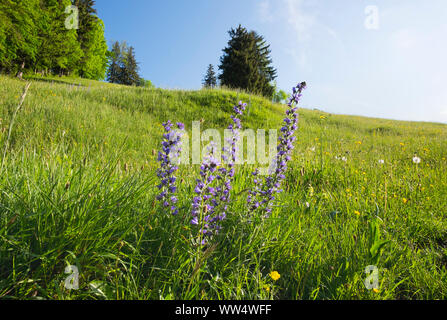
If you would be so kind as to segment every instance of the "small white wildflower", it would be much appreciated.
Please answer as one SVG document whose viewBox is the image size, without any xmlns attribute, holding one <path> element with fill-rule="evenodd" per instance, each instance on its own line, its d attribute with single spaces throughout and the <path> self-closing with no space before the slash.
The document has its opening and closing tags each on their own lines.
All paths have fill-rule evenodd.
<svg viewBox="0 0 447 320">
<path fill-rule="evenodd" d="M 342 161 L 347 162 L 347 158 L 346 157 L 342 157 L 341 159 Z"/>
<path fill-rule="evenodd" d="M 420 158 L 416 156 L 414 157 L 412 158 L 414 159 L 412 159 L 415 164 L 419 164 L 421 162 L 421 158 Z"/>
<path fill-rule="evenodd" d="M 308 209 L 310 207 L 310 203 L 308 202 L 305 203 L 305 204 Z"/>
<path fill-rule="evenodd" d="M 315 151 L 315 147 L 311 147 L 313 148 L 310 148 L 310 151 L 314 152 Z"/>
<path fill-rule="evenodd" d="M 378 160 L 379 164 L 384 164 L 384 160 L 383 159 L 379 159 L 381 160 Z"/>
</svg>

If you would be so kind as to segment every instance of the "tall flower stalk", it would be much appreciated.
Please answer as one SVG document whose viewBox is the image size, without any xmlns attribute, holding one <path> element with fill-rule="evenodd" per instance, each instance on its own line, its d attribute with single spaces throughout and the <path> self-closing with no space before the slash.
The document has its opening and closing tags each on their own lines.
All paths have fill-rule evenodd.
<svg viewBox="0 0 447 320">
<path fill-rule="evenodd" d="M 219 232 L 221 227 L 218 223 L 226 218 L 232 183 L 235 172 L 234 166 L 237 159 L 238 150 L 237 145 L 240 138 L 239 131 L 242 127 L 240 117 L 243 113 L 247 104 L 241 102 L 233 108 L 232 123 L 227 127 L 231 131 L 231 135 L 227 142 L 230 146 L 222 148 L 222 159 L 217 159 L 215 155 L 217 151 L 215 145 L 211 145 L 207 156 L 205 156 L 201 168 L 200 174 L 201 178 L 196 180 L 196 186 L 194 190 L 196 195 L 193 199 L 192 204 L 192 217 L 191 224 L 199 227 L 199 239 L 201 244 L 207 243 L 208 239 Z"/>
<path fill-rule="evenodd" d="M 259 178 L 259 173 L 257 169 L 253 172 L 254 180 L 254 187 L 249 192 L 247 199 L 248 206 L 251 213 L 258 211 L 264 212 L 266 218 L 271 214 L 273 203 L 275 199 L 275 194 L 282 192 L 281 186 L 282 182 L 285 178 L 285 174 L 290 160 L 296 138 L 294 134 L 298 127 L 298 109 L 297 105 L 302 95 L 302 91 L 306 88 L 306 83 L 302 82 L 293 88 L 293 95 L 289 98 L 287 106 L 286 115 L 283 121 L 284 125 L 281 129 L 281 134 L 277 148 L 277 154 L 269 173 L 264 179 Z"/>
<path fill-rule="evenodd" d="M 159 151 L 157 160 L 160 162 L 160 167 L 157 171 L 157 175 L 160 180 L 160 184 L 157 186 L 160 192 L 157 196 L 157 200 L 162 203 L 163 207 L 168 208 L 172 215 L 177 215 L 178 213 L 177 203 L 178 199 L 175 194 L 177 190 L 175 172 L 177 171 L 180 158 L 181 146 L 181 138 L 184 128 L 184 124 L 179 122 L 176 125 L 178 130 L 173 130 L 171 121 L 162 124 L 166 133 L 163 134 L 162 151 Z"/>
</svg>

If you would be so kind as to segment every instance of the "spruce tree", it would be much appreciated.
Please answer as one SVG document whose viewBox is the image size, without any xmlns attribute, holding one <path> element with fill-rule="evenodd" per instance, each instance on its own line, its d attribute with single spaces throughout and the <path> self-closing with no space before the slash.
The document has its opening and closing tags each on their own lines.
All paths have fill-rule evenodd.
<svg viewBox="0 0 447 320">
<path fill-rule="evenodd" d="M 122 84 L 127 85 L 140 85 L 142 82 L 141 78 L 138 73 L 138 62 L 136 61 L 134 48 L 132 46 L 128 47 L 126 42 L 119 43 L 121 42 L 116 41 L 112 46 L 112 49 L 110 53 L 110 61 L 109 68 L 107 74 L 107 80 L 112 83 Z"/>
<path fill-rule="evenodd" d="M 110 58 L 109 69 L 108 67 L 107 76 L 107 80 L 111 83 L 120 83 L 120 77 L 123 60 L 123 57 L 121 51 L 121 46 L 119 42 L 115 41 L 112 46 L 112 49 L 109 54 Z"/>
<path fill-rule="evenodd" d="M 209 64 L 206 74 L 203 80 L 203 86 L 206 88 L 212 88 L 216 87 L 217 83 L 216 75 L 212 64 Z"/>
<path fill-rule="evenodd" d="M 229 30 L 230 39 L 227 47 L 223 49 L 224 53 L 220 59 L 219 69 L 222 71 L 219 77 L 221 85 L 236 88 L 244 89 L 250 92 L 265 95 L 263 96 L 272 97 L 274 88 L 271 82 L 276 78 L 276 70 L 271 66 L 272 60 L 270 57 L 270 50 L 263 37 L 253 31 L 249 31 L 239 24 L 238 28 Z"/>
<path fill-rule="evenodd" d="M 121 83 L 127 85 L 138 85 L 140 81 L 140 77 L 138 73 L 138 69 L 139 69 L 135 56 L 134 47 L 130 46 L 124 56 L 124 62 L 121 69 Z"/>
<path fill-rule="evenodd" d="M 257 67 L 254 71 L 259 70 L 256 72 L 254 77 L 258 79 L 259 89 L 262 95 L 268 97 L 272 97 L 275 91 L 274 85 L 271 83 L 276 79 L 277 75 L 276 69 L 272 65 L 273 62 L 270 56 L 271 52 L 270 45 L 267 45 L 263 37 L 253 31 L 252 35 L 254 38 L 256 43 L 257 63 Z"/>
</svg>

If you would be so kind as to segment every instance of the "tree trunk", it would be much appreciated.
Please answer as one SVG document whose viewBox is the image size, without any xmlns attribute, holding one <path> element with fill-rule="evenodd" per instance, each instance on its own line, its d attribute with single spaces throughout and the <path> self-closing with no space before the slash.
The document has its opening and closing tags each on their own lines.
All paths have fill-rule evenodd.
<svg viewBox="0 0 447 320">
<path fill-rule="evenodd" d="M 17 73 L 16 77 L 17 77 L 21 80 L 23 80 L 23 72 L 25 65 L 25 61 L 23 61 L 21 67 L 21 68 Z"/>
</svg>

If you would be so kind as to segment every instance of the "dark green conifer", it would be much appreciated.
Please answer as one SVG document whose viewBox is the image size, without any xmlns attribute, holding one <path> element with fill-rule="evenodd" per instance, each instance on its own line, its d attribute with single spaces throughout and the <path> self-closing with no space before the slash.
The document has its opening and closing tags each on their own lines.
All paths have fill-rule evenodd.
<svg viewBox="0 0 447 320">
<path fill-rule="evenodd" d="M 109 57 L 110 61 L 109 66 L 107 73 L 107 80 L 111 83 L 120 83 L 120 77 L 123 60 L 122 54 L 121 51 L 121 46 L 119 42 L 115 41 L 112 46 L 112 48 L 109 54 L 110 58 Z"/>
<path fill-rule="evenodd" d="M 203 86 L 206 88 L 213 88 L 217 86 L 217 81 L 216 76 L 213 65 L 211 64 L 209 64 L 206 74 L 203 80 Z"/>
<path fill-rule="evenodd" d="M 272 82 L 276 77 L 276 70 L 271 66 L 272 62 L 270 55 L 271 52 L 263 37 L 253 31 L 249 31 L 240 25 L 235 29 L 229 30 L 230 39 L 227 47 L 223 49 L 224 53 L 220 59 L 219 69 L 222 71 L 219 77 L 221 85 L 233 88 L 238 88 L 269 97 L 273 97 L 274 89 Z"/>
<path fill-rule="evenodd" d="M 140 82 L 140 77 L 138 73 L 138 69 L 139 69 L 135 56 L 134 48 L 131 45 L 125 53 L 124 58 L 124 63 L 122 64 L 121 73 L 121 83 L 127 85 L 138 85 Z"/>
</svg>

